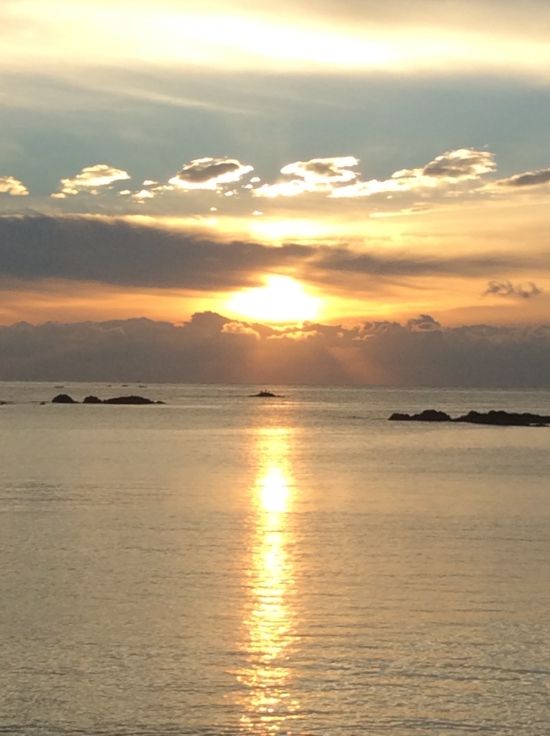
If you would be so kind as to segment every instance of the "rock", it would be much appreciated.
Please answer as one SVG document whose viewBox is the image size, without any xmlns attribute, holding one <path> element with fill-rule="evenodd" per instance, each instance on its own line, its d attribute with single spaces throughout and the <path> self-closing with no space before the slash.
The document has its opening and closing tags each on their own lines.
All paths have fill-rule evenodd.
<svg viewBox="0 0 550 736">
<path fill-rule="evenodd" d="M 267 398 L 275 398 L 278 396 L 277 395 L 269 391 L 260 391 L 259 393 L 252 395 L 250 396 L 252 397 Z"/>
<path fill-rule="evenodd" d="M 52 403 L 72 404 L 77 403 L 73 398 L 66 394 L 58 394 L 52 399 Z"/>
<path fill-rule="evenodd" d="M 399 421 L 412 421 L 435 422 L 445 422 L 452 421 L 450 415 L 441 411 L 430 409 L 429 410 L 425 410 L 420 413 L 411 415 L 407 414 L 395 413 L 389 417 L 390 420 Z"/>
<path fill-rule="evenodd" d="M 104 402 L 96 396 L 92 395 L 91 395 L 84 397 L 83 403 L 86 404 L 101 404 Z"/>
<path fill-rule="evenodd" d="M 154 401 L 150 399 L 140 396 L 126 396 L 116 397 L 104 400 L 100 403 L 113 405 L 115 404 L 128 405 L 141 405 L 164 404 L 164 402 L 160 401 Z"/>
<path fill-rule="evenodd" d="M 499 426 L 522 426 L 541 427 L 550 425 L 550 416 L 530 413 L 515 413 L 502 410 L 492 410 L 486 413 L 473 410 L 462 416 L 452 419 L 447 413 L 431 409 L 425 410 L 418 414 L 393 413 L 388 419 L 398 421 L 411 421 L 444 422 L 448 421 Z"/>
<path fill-rule="evenodd" d="M 507 412 L 503 410 L 492 410 L 486 413 L 479 412 L 472 410 L 465 415 L 457 418 L 453 421 L 460 422 L 501 426 L 545 426 L 550 423 L 550 416 L 541 415 L 529 413 L 519 413 Z"/>
</svg>

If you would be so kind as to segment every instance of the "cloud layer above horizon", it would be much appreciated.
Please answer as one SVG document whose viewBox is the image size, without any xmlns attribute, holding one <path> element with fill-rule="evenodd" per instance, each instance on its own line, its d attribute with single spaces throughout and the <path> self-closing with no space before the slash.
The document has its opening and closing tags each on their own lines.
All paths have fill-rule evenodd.
<svg viewBox="0 0 550 736">
<path fill-rule="evenodd" d="M 0 328 L 0 373 L 5 380 L 156 382 L 229 382 L 245 384 L 276 385 L 282 384 L 471 387 L 550 388 L 550 375 L 547 370 L 550 354 L 550 324 L 527 328 L 498 327 L 482 325 L 445 329 L 429 315 L 422 315 L 403 324 L 387 321 L 368 322 L 352 327 L 307 323 L 299 327 L 279 328 L 233 320 L 212 312 L 196 313 L 189 321 L 178 326 L 146 319 L 68 324 L 50 323 L 39 326 L 22 323 Z"/>
</svg>

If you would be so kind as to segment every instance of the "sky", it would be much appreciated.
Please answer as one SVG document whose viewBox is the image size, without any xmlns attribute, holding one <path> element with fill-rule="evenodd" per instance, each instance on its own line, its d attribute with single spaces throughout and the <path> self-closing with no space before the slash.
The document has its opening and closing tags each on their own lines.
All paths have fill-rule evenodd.
<svg viewBox="0 0 550 736">
<path fill-rule="evenodd" d="M 196 334 L 199 315 L 219 331 L 205 331 L 212 346 L 221 339 L 239 344 L 235 376 L 244 375 L 249 343 L 291 344 L 292 354 L 322 340 L 333 367 L 322 372 L 312 351 L 307 364 L 287 380 L 330 382 L 426 383 L 425 369 L 401 375 L 389 356 L 376 365 L 362 353 L 349 360 L 337 352 L 375 341 L 391 333 L 435 351 L 434 333 L 453 344 L 466 334 L 489 355 L 491 345 L 545 341 L 550 308 L 550 263 L 548 201 L 550 189 L 550 4 L 545 0 L 278 0 L 224 0 L 0 0 L 0 323 L 12 344 L 21 322 L 36 326 L 52 323 L 85 336 L 90 323 L 131 334 L 146 325 Z M 541 385 L 540 354 L 534 350 L 532 373 L 520 371 L 518 358 L 507 357 L 508 374 L 495 369 L 483 384 Z M 0 361 L 0 376 L 48 372 L 41 358 L 29 363 Z M 472 381 L 452 371 L 449 355 L 429 380 L 439 385 Z M 260 367 L 274 356 L 256 348 L 251 378 L 272 374 Z M 44 336 L 37 327 L 25 333 L 42 356 Z"/>
</svg>

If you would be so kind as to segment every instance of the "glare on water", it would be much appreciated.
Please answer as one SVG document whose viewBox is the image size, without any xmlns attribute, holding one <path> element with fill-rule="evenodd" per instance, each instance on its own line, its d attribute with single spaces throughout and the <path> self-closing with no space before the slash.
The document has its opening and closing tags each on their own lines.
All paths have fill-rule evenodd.
<svg viewBox="0 0 550 736">
<path fill-rule="evenodd" d="M 258 430 L 254 443 L 258 466 L 257 481 L 251 501 L 253 522 L 248 589 L 249 593 L 248 608 L 245 616 L 242 646 L 246 653 L 246 667 L 236 675 L 245 689 L 242 705 L 243 714 L 240 720 L 242 731 L 252 733 L 277 733 L 284 722 L 286 729 L 299 709 L 299 703 L 291 694 L 289 684 L 291 673 L 287 665 L 289 651 L 297 641 L 295 615 L 292 603 L 294 588 L 294 572 L 289 550 L 292 532 L 287 519 L 292 510 L 292 479 L 289 458 L 289 445 L 293 430 L 281 428 Z"/>
</svg>

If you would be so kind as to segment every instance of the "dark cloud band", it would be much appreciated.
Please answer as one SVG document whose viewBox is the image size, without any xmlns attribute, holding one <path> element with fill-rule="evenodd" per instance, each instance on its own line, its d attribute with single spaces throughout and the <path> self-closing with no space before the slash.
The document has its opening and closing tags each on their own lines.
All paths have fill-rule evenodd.
<svg viewBox="0 0 550 736">
<path fill-rule="evenodd" d="M 291 244 L 279 246 L 243 241 L 225 243 L 206 237 L 136 224 L 123 220 L 80 217 L 37 217 L 0 217 L 0 275 L 24 280 L 61 279 L 130 287 L 171 288 L 210 291 L 239 288 L 256 284 L 262 275 L 279 271 L 292 272 L 304 280 L 329 282 L 349 274 L 385 277 L 446 276 L 495 278 L 511 270 L 531 266 L 528 256 L 492 255 L 436 258 L 389 253 L 382 251 L 359 253 L 344 246 L 338 247 Z M 546 267 L 539 255 L 535 265 L 539 269 Z"/>
</svg>

